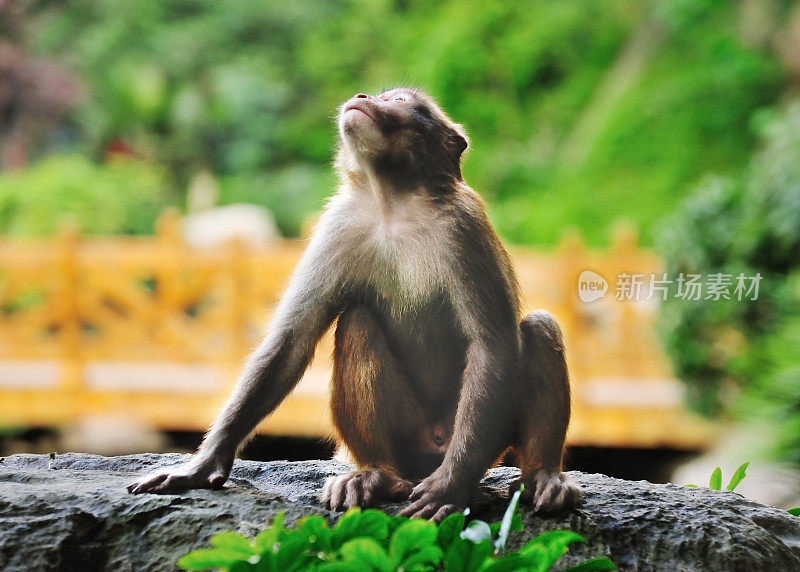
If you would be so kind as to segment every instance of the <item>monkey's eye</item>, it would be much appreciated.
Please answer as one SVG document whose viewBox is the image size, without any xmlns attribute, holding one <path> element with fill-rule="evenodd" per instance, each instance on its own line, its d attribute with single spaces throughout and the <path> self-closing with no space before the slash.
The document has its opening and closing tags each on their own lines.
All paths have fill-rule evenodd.
<svg viewBox="0 0 800 572">
<path fill-rule="evenodd" d="M 407 101 L 407 97 L 403 95 L 398 95 L 394 97 L 393 96 L 392 101 Z"/>
</svg>

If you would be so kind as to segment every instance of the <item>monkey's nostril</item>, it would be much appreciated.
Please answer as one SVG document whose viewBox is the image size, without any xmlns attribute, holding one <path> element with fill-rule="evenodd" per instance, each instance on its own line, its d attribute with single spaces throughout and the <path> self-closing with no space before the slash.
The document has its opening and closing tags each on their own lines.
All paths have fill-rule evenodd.
<svg viewBox="0 0 800 572">
<path fill-rule="evenodd" d="M 354 97 L 359 98 L 367 98 L 368 96 L 366 94 L 362 93 L 359 93 Z"/>
</svg>

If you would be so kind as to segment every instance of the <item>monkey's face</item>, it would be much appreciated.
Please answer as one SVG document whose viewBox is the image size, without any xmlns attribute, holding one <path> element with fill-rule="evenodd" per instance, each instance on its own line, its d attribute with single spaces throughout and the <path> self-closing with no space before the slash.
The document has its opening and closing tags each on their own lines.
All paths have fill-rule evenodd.
<svg viewBox="0 0 800 572">
<path fill-rule="evenodd" d="M 409 147 L 409 129 L 413 122 L 413 112 L 412 103 L 414 99 L 412 92 L 403 90 L 393 90 L 375 96 L 359 93 L 341 106 L 339 117 L 339 130 L 343 143 L 360 159 L 372 160 L 380 156 Z"/>
<path fill-rule="evenodd" d="M 338 125 L 343 147 L 353 160 L 362 167 L 369 167 L 388 175 L 400 177 L 407 181 L 429 179 L 445 174 L 460 176 L 460 156 L 468 144 L 461 128 L 450 120 L 427 95 L 417 90 L 406 88 L 397 88 L 372 96 L 360 93 L 343 104 L 340 108 Z"/>
</svg>

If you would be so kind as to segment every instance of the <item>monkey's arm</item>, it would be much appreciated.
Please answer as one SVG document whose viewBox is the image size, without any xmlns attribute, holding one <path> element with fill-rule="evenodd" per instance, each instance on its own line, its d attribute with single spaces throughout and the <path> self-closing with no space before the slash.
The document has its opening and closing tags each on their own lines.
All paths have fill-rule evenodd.
<svg viewBox="0 0 800 572">
<path fill-rule="evenodd" d="M 293 274 L 289 287 L 283 296 L 269 328 L 269 334 L 250 356 L 238 380 L 234 391 L 204 439 L 197 453 L 187 465 L 162 470 L 129 486 L 128 491 L 132 493 L 169 493 L 192 488 L 220 488 L 229 475 L 238 446 L 253 430 L 260 420 L 273 411 L 293 388 L 304 372 L 313 354 L 317 342 L 339 312 L 341 305 L 337 268 L 330 244 L 325 244 L 318 232 Z"/>
<path fill-rule="evenodd" d="M 516 419 L 515 413 L 521 390 L 517 373 L 520 349 L 520 339 L 518 334 L 516 288 L 507 256 L 490 231 L 481 232 L 473 231 L 462 237 L 461 268 L 455 273 L 457 282 L 452 291 L 455 310 L 469 341 L 452 439 L 442 464 L 416 487 L 411 496 L 413 503 L 402 513 L 408 516 L 440 520 L 448 514 L 466 506 L 478 481 L 509 443 Z"/>
</svg>

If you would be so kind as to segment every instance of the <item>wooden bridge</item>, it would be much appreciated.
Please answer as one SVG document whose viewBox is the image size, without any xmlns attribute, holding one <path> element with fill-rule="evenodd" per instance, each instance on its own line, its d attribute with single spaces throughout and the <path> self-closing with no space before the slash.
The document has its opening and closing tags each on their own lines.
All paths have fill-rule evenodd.
<svg viewBox="0 0 800 572">
<path fill-rule="evenodd" d="M 169 211 L 161 217 L 156 237 L 117 237 L 82 239 L 74 228 L 65 227 L 57 238 L 24 240 L 0 237 L 0 427 L 56 427 L 98 416 L 132 419 L 158 429 L 202 431 L 210 424 L 232 387 L 246 355 L 262 336 L 271 311 L 304 247 L 300 241 L 284 241 L 254 251 L 235 241 L 218 249 L 193 250 L 181 241 L 179 215 Z M 575 236 L 567 238 L 556 252 L 511 249 L 528 310 L 543 307 L 555 313 L 564 328 L 573 383 L 573 419 L 568 439 L 572 445 L 700 449 L 707 444 L 714 428 L 687 413 L 682 403 L 682 386 L 673 377 L 654 336 L 655 300 L 614 300 L 614 285 L 618 273 L 658 273 L 661 263 L 653 253 L 637 248 L 634 233 L 621 232 L 608 252 L 586 251 Z M 296 390 L 259 429 L 261 433 L 320 436 L 330 433 L 327 397 L 332 340 L 330 333 L 321 342 L 314 361 Z M 609 290 L 605 297 L 589 304 L 578 298 L 578 276 L 587 268 L 606 278 Z"/>
</svg>

